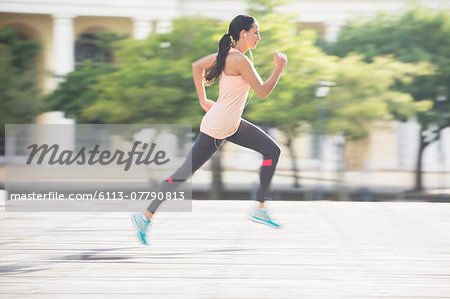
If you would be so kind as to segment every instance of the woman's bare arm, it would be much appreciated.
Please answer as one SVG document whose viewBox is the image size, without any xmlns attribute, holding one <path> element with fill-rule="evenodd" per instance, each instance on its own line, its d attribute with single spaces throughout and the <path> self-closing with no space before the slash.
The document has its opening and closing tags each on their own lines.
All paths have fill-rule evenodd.
<svg viewBox="0 0 450 299">
<path fill-rule="evenodd" d="M 196 89 L 199 99 L 200 104 L 205 111 L 209 110 L 215 102 L 207 99 L 206 94 L 203 78 L 204 76 L 204 70 L 208 68 L 213 65 L 217 57 L 217 53 L 214 53 L 201 58 L 196 61 L 192 63 L 193 78 Z"/>
<path fill-rule="evenodd" d="M 276 85 L 284 69 L 285 63 L 279 64 L 277 65 L 271 75 L 265 83 L 263 81 L 251 62 L 246 56 L 240 55 L 237 61 L 236 67 L 240 72 L 244 80 L 246 80 L 254 90 L 257 96 L 263 99 L 267 97 L 272 91 Z"/>
</svg>

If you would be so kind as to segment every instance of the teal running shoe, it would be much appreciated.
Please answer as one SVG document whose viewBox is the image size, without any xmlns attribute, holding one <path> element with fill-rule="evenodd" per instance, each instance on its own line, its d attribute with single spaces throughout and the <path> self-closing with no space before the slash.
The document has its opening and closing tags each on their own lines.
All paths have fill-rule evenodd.
<svg viewBox="0 0 450 299">
<path fill-rule="evenodd" d="M 150 219 L 145 218 L 144 213 L 140 212 L 141 213 L 136 213 L 132 215 L 131 216 L 131 220 L 136 230 L 138 239 L 142 244 L 147 245 L 148 245 L 147 234 L 148 226 L 150 225 L 151 221 Z M 143 220 L 146 219 L 148 221 Z"/>
<path fill-rule="evenodd" d="M 252 221 L 270 226 L 270 227 L 280 229 L 281 225 L 275 222 L 269 215 L 268 211 L 264 208 L 256 208 L 255 210 L 254 208 L 252 215 L 248 218 Z"/>
</svg>

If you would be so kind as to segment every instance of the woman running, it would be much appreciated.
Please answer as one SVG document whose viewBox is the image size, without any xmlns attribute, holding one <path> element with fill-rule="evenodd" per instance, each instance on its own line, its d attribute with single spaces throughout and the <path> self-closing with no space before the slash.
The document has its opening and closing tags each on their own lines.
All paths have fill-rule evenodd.
<svg viewBox="0 0 450 299">
<path fill-rule="evenodd" d="M 241 118 L 244 109 L 249 89 L 252 87 L 257 96 L 263 99 L 269 95 L 277 83 L 283 71 L 287 61 L 286 54 L 276 52 L 274 56 L 275 68 L 268 80 L 264 83 L 251 62 L 244 54 L 249 49 L 255 49 L 260 38 L 259 25 L 254 17 L 247 15 L 238 15 L 230 23 L 228 33 L 221 38 L 218 52 L 204 57 L 192 63 L 193 78 L 201 107 L 206 111 L 201 123 L 199 134 L 183 165 L 167 179 L 160 184 L 157 192 L 173 192 L 180 185 L 194 174 L 216 151 L 226 140 L 241 146 L 255 150 L 263 155 L 262 165 L 260 169 L 260 185 L 256 195 L 259 206 L 252 212 L 251 220 L 277 228 L 281 227 L 271 219 L 264 205 L 265 197 L 271 181 L 281 152 L 280 148 L 272 138 L 255 125 Z M 147 230 L 153 215 L 163 200 L 153 200 L 145 212 L 137 213 L 132 216 L 132 221 L 137 231 L 138 237 L 142 244 L 147 244 Z M 213 83 L 220 75 L 218 102 L 207 100 L 204 83 Z"/>
</svg>

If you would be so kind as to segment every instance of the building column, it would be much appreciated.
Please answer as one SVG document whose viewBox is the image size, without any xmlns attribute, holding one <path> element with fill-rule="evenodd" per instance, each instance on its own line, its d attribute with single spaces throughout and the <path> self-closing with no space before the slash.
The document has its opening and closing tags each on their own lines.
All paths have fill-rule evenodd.
<svg viewBox="0 0 450 299">
<path fill-rule="evenodd" d="M 171 32 L 173 28 L 173 22 L 170 20 L 165 19 L 163 20 L 159 19 L 156 26 L 156 32 L 162 34 Z"/>
<path fill-rule="evenodd" d="M 334 21 L 335 22 L 330 22 L 326 23 L 325 36 L 326 41 L 331 42 L 336 42 L 340 31 L 343 24 L 342 22 Z"/>
<path fill-rule="evenodd" d="M 150 19 L 146 18 L 142 18 L 136 17 L 137 18 L 133 18 L 133 27 L 134 25 L 133 33 L 133 37 L 134 39 L 143 40 L 147 38 L 149 34 L 153 32 L 153 21 Z"/>
<path fill-rule="evenodd" d="M 74 31 L 73 18 L 76 16 L 68 15 L 53 15 L 53 40 L 52 63 L 52 69 L 55 75 L 64 75 L 74 70 Z M 61 79 L 57 79 L 55 83 L 61 82 Z"/>
</svg>

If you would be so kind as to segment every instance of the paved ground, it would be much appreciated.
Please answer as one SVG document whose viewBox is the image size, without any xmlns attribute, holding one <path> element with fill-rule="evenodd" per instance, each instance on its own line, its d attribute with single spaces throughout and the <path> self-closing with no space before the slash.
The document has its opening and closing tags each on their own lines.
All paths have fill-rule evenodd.
<svg viewBox="0 0 450 299">
<path fill-rule="evenodd" d="M 290 202 L 270 201 L 269 207 L 278 220 L 284 224 L 284 229 L 276 230 L 248 221 L 244 216 L 255 203 L 242 201 L 193 201 L 193 213 L 159 213 L 155 219 L 151 247 L 145 247 L 138 244 L 127 213 L 0 213 L 0 298 L 77 298 L 81 297 L 144 298 L 450 298 L 450 204 L 393 202 L 332 202 L 324 201 Z"/>
</svg>

